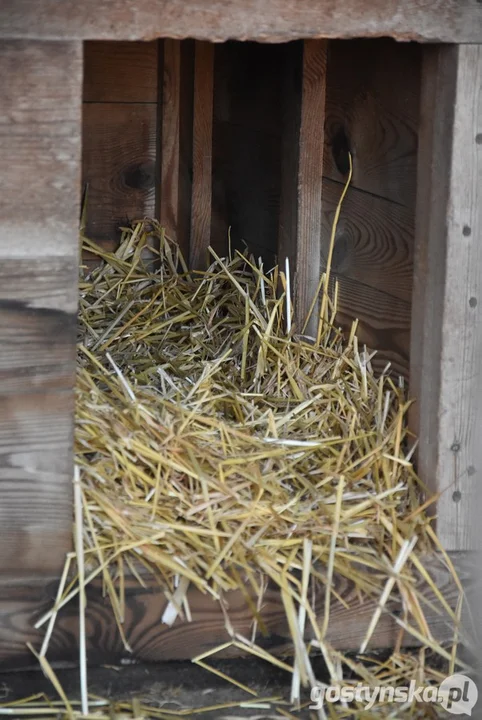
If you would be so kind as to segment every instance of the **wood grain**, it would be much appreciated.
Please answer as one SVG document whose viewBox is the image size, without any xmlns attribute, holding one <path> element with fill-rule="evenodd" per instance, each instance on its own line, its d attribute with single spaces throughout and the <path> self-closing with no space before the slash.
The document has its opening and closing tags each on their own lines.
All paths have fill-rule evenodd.
<svg viewBox="0 0 482 720">
<path fill-rule="evenodd" d="M 293 267 L 295 282 L 295 316 L 298 327 L 302 326 L 307 316 L 318 285 L 321 272 L 321 254 L 320 250 L 321 234 L 322 184 L 326 84 L 327 42 L 319 40 L 306 40 L 303 47 L 301 114 L 299 134 L 298 179 L 298 204 L 295 266 Z M 316 334 L 317 314 L 315 310 L 305 331 L 310 335 Z"/>
<path fill-rule="evenodd" d="M 187 43 L 167 39 L 162 42 L 162 96 L 160 102 L 160 149 L 157 160 L 160 164 L 160 183 L 158 188 L 157 211 L 160 221 L 168 236 L 179 244 L 185 258 L 189 257 L 191 209 L 193 109 L 192 47 Z"/>
<path fill-rule="evenodd" d="M 83 184 L 88 184 L 87 226 L 86 231 L 88 236 L 100 243 L 120 238 L 119 226 L 129 224 L 135 219 L 155 215 L 155 185 L 157 104 L 109 103 L 83 104 Z"/>
<path fill-rule="evenodd" d="M 81 3 L 73 0 L 4 0 L 0 6 L 0 36 L 4 38 L 83 39 L 137 40 L 164 37 L 219 41 L 231 39 L 279 42 L 300 38 L 394 37 L 399 40 L 454 42 L 479 42 L 482 34 L 482 12 L 478 0 L 375 0 L 336 0 L 265 0 L 208 0 L 115 0 L 85 0 Z"/>
<path fill-rule="evenodd" d="M 158 42 L 145 43 L 139 42 L 118 42 L 114 43 L 93 41 L 85 43 L 84 50 L 84 102 L 157 102 L 158 86 Z"/>
<path fill-rule="evenodd" d="M 442 492 L 437 508 L 439 537 L 447 549 L 461 549 L 474 546 L 471 510 L 482 474 L 480 431 L 482 424 L 482 328 L 480 312 L 482 279 L 482 46 L 426 48 L 424 52 L 417 214 L 416 246 L 411 351 L 412 356 L 411 389 L 417 401 L 412 418 L 413 425 L 421 439 L 418 458 L 419 473 L 432 490 Z"/>
<path fill-rule="evenodd" d="M 192 618 L 190 624 L 179 617 L 171 628 L 161 621 L 166 602 L 155 580 L 146 576 L 146 587 L 142 588 L 132 577 L 126 580 L 126 606 L 124 630 L 133 652 L 126 652 L 119 636 L 108 600 L 102 596 L 101 583 L 87 587 L 87 629 L 88 659 L 91 664 L 117 663 L 134 659 L 155 662 L 189 659 L 229 640 L 222 611 L 217 601 L 191 588 L 188 595 Z M 24 583 L 0 582 L 0 666 L 12 668 L 33 663 L 25 647 L 26 640 L 38 646 L 43 635 L 32 628 L 36 619 L 52 606 L 58 583 L 53 582 L 45 587 Z M 335 576 L 334 586 L 345 602 L 346 608 L 337 600 L 332 602 L 327 639 L 338 650 L 358 650 L 376 606 L 375 601 L 366 597 L 362 604 L 352 584 L 343 578 Z M 283 605 L 279 592 L 275 587 L 269 587 L 264 597 L 261 614 L 267 629 L 267 636 L 258 635 L 257 643 L 274 653 L 290 653 L 292 648 Z M 58 616 L 49 648 L 49 661 L 76 661 L 78 637 L 78 608 L 73 600 Z M 422 603 L 433 637 L 440 641 L 451 640 L 453 631 L 439 602 L 420 578 L 418 587 L 424 598 L 434 604 Z M 391 598 L 378 624 L 370 644 L 371 648 L 393 648 L 398 635 L 398 626 L 394 618 L 401 610 L 401 603 Z M 225 595 L 229 617 L 236 632 L 250 637 L 252 622 L 251 612 L 241 591 L 233 591 Z M 441 561 L 435 555 L 424 558 L 424 565 L 449 605 L 454 609 L 458 596 L 457 587 Z M 470 583 L 473 577 L 474 560 L 470 555 L 453 554 L 452 559 L 462 580 Z M 315 610 L 321 624 L 323 616 L 324 589 L 317 587 Z M 405 634 L 403 639 L 404 645 L 417 645 L 417 641 Z M 313 638 L 313 631 L 307 622 L 306 638 Z M 240 655 L 240 650 L 229 650 L 221 655 Z"/>
<path fill-rule="evenodd" d="M 193 167 L 191 221 L 190 265 L 193 269 L 201 269 L 206 267 L 210 242 L 212 193 L 212 150 L 213 128 L 213 105 L 214 47 L 211 43 L 197 42 L 195 46 L 194 83 L 193 153 Z"/>
<path fill-rule="evenodd" d="M 358 319 L 357 336 L 361 344 L 372 350 L 377 350 L 377 354 L 372 362 L 375 372 L 382 372 L 389 361 L 393 374 L 408 379 L 409 373 L 410 339 L 410 304 L 352 278 L 333 272 L 333 279 L 338 281 L 339 286 L 337 324 L 348 334 L 351 329 L 354 319 Z"/>
<path fill-rule="evenodd" d="M 310 40 L 303 43 L 301 91 L 301 108 L 298 119 L 295 112 L 285 112 L 285 136 L 283 148 L 287 155 L 282 165 L 282 170 L 285 176 L 281 181 L 282 191 L 278 248 L 278 260 L 283 271 L 286 257 L 290 258 L 290 270 L 293 294 L 296 328 L 301 329 L 307 316 L 319 282 L 321 266 L 322 171 L 323 167 L 323 135 L 326 85 L 326 63 L 327 45 L 326 41 Z M 309 335 L 316 334 L 317 314 L 315 310 L 306 329 Z M 288 103 L 296 103 L 296 85 L 289 94 Z M 288 66 L 286 82 L 292 85 L 296 83 Z M 292 174 L 294 170 L 296 179 L 295 183 Z M 293 152 L 288 146 L 296 148 Z"/>
<path fill-rule="evenodd" d="M 387 200 L 372 195 L 354 188 L 350 188 L 344 200 L 336 232 L 332 266 L 335 272 L 377 290 L 404 301 L 407 305 L 407 321 L 409 323 L 413 276 L 414 215 L 411 210 Z M 323 181 L 322 257 L 323 269 L 326 264 L 332 227 L 336 208 L 343 190 L 343 185 L 328 179 Z M 356 304 L 353 308 L 353 314 L 357 312 Z"/>
<path fill-rule="evenodd" d="M 71 537 L 71 496 L 77 291 L 78 231 L 80 188 L 81 95 L 82 89 L 82 49 L 80 43 L 20 42 L 3 42 L 0 47 L 0 74 L 4 80 L 0 89 L 0 152 L 2 159 L 0 183 L 0 484 L 2 501 L 0 507 L 0 565 L 3 577 L 19 577 L 31 572 L 39 579 L 60 571 Z"/>
<path fill-rule="evenodd" d="M 350 43 L 335 41 L 329 44 L 325 133 L 324 175 L 340 182 L 346 181 L 348 170 L 348 150 L 352 153 L 354 164 L 352 186 L 403 205 L 414 212 L 416 192 L 417 148 L 421 62 L 421 46 L 414 43 L 401 44 L 389 39 L 380 39 L 375 42 L 364 40 L 357 40 Z"/>
</svg>

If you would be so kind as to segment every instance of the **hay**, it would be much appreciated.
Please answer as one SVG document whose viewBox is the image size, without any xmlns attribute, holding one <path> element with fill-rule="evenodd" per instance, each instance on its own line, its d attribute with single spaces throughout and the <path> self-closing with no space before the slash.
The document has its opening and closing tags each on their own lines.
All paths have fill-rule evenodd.
<svg viewBox="0 0 482 720">
<path fill-rule="evenodd" d="M 448 605 L 423 566 L 423 555 L 439 548 L 429 518 L 421 507 L 422 488 L 411 463 L 415 440 L 408 434 L 406 418 L 409 405 L 403 385 L 386 374 L 376 378 L 368 352 L 358 346 L 355 327 L 346 341 L 334 325 L 335 308 L 326 291 L 328 274 L 320 285 L 322 300 L 316 341 L 292 331 L 291 303 L 278 287 L 289 289 L 291 280 L 276 268 L 265 273 L 260 262 L 238 253 L 222 260 L 211 250 L 212 263 L 206 272 L 189 273 L 179 250 L 155 221 L 144 221 L 124 230 L 119 250 L 109 254 L 85 238 L 84 245 L 104 262 L 81 278 L 77 393 L 76 460 L 81 483 L 85 580 L 61 587 L 55 607 L 38 624 L 52 623 L 58 610 L 96 577 L 102 576 L 125 647 L 129 649 L 123 630 L 125 574 L 155 573 L 169 600 L 163 621 L 171 625 L 179 614 L 189 621 L 188 589 L 193 586 L 217 598 L 245 583 L 261 605 L 267 579 L 279 587 L 293 641 L 294 661 L 288 665 L 256 645 L 260 616 L 253 603 L 254 630 L 251 640 L 232 633 L 231 645 L 293 671 L 291 702 L 280 714 L 299 703 L 302 687 L 316 683 L 310 658 L 317 649 L 324 657 L 332 683 L 407 684 L 415 677 L 420 684 L 441 682 L 440 659 L 459 667 L 455 648 L 441 648 L 428 631 L 418 579 L 422 575 L 441 604 L 458 638 L 460 617 Z M 377 598 L 378 604 L 361 650 L 362 655 L 393 593 L 403 600 L 404 616 L 396 619 L 402 629 L 424 644 L 423 650 L 404 655 L 397 647 L 386 662 L 343 656 L 326 641 L 332 600 L 338 598 L 333 578 L 344 577 L 354 584 L 360 601 Z M 356 703 L 350 707 L 327 706 L 318 716 L 347 717 L 364 706 Z M 397 717 L 418 717 L 416 703 L 397 708 Z M 317 621 L 312 589 L 316 588 L 324 610 L 322 622 Z M 387 717 L 387 704 L 380 703 L 370 710 L 370 717 Z M 302 635 L 309 625 L 315 640 L 307 647 Z M 192 660 L 210 669 L 206 659 L 220 648 Z M 146 717 L 167 717 L 160 711 L 142 709 Z M 81 717 L 73 703 L 66 716 Z M 153 264 L 151 247 L 158 243 L 157 260 Z M 45 643 L 40 658 L 46 664 Z M 88 717 L 98 717 L 98 706 Z M 349 670 L 355 679 L 343 678 Z"/>
</svg>

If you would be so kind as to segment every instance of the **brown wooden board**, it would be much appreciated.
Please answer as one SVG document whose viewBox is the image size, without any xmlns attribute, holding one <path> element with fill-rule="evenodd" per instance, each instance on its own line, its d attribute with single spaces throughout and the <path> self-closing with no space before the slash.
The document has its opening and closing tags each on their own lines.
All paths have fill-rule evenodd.
<svg viewBox="0 0 482 720">
<path fill-rule="evenodd" d="M 146 216 L 153 216 L 155 211 L 156 143 L 157 103 L 140 104 L 132 103 L 88 103 L 83 105 L 83 184 L 88 186 L 86 235 L 98 242 L 110 241 L 120 237 L 119 226 Z"/>
<path fill-rule="evenodd" d="M 290 259 L 290 274 L 296 326 L 301 331 L 317 289 L 321 272 L 321 249 L 323 135 L 325 104 L 327 42 L 311 40 L 304 42 L 302 50 L 301 107 L 299 115 L 293 118 L 289 108 L 285 108 L 285 123 L 284 132 L 291 137 L 284 138 L 282 146 L 288 156 L 282 166 L 285 177 L 281 180 L 282 192 L 280 215 L 280 229 L 278 245 L 278 259 L 282 270 L 285 271 L 285 258 Z M 290 68 L 284 69 L 288 74 L 286 82 L 294 86 L 286 99 L 288 105 L 297 101 L 296 78 L 292 78 Z M 306 329 L 308 335 L 316 335 L 317 313 L 314 312 Z M 292 177 L 295 172 L 296 182 Z M 290 146 L 297 149 L 291 151 Z"/>
<path fill-rule="evenodd" d="M 461 549 L 473 546 L 475 542 L 471 511 L 482 474 L 482 454 L 480 436 L 482 425 L 482 326 L 480 320 L 482 274 L 482 45 L 474 46 L 425 48 L 424 53 L 417 208 L 416 245 L 411 350 L 411 392 L 417 398 L 412 417 L 413 426 L 420 438 L 417 469 L 431 489 L 442 493 L 437 505 L 439 536 L 447 549 Z"/>
<path fill-rule="evenodd" d="M 21 42 L 11 41 L 0 45 L 0 74 L 3 79 L 0 89 L 1 120 L 0 125 L 0 332 L 0 563 L 3 577 L 21 577 L 30 572 L 38 578 L 60 571 L 65 553 L 70 546 L 72 516 L 71 495 L 75 358 L 80 177 L 82 50 L 80 43 Z"/>
<path fill-rule="evenodd" d="M 332 263 L 334 271 L 360 283 L 404 301 L 407 305 L 407 323 L 410 319 L 410 308 L 412 293 L 413 267 L 414 219 L 412 210 L 392 202 L 351 187 L 345 197 L 337 227 Z M 325 178 L 323 186 L 322 258 L 325 265 L 329 247 L 330 237 L 336 209 L 343 190 L 343 185 Z M 355 304 L 353 308 L 354 317 L 359 307 Z M 376 310 L 383 316 L 383 307 Z"/>
<path fill-rule="evenodd" d="M 352 42 L 334 41 L 329 44 L 325 132 L 324 176 L 345 183 L 348 171 L 348 149 L 352 154 L 354 163 L 352 186 L 393 201 L 414 211 L 416 191 L 417 150 L 421 61 L 421 46 L 415 43 L 399 44 L 388 38 L 375 41 L 357 40 Z"/>
<path fill-rule="evenodd" d="M 389 361 L 393 375 L 408 378 L 409 372 L 410 330 L 410 306 L 407 302 L 338 273 L 333 272 L 332 281 L 338 280 L 339 288 L 336 323 L 348 334 L 356 317 L 358 321 L 357 337 L 361 345 L 366 345 L 369 350 L 377 350 L 377 354 L 372 363 L 376 372 L 382 372 Z"/>
<path fill-rule="evenodd" d="M 0 37 L 104 39 L 133 40 L 166 37 L 221 41 L 232 39 L 278 42 L 297 38 L 370 37 L 392 36 L 399 40 L 458 42 L 479 42 L 482 37 L 482 9 L 478 0 L 389 0 L 373 2 L 365 0 L 288 0 L 208 0 L 130 0 L 118 0 L 99 4 L 98 0 L 85 0 L 81 4 L 76 0 L 4 0 L 0 6 Z"/>
<path fill-rule="evenodd" d="M 161 44 L 162 64 L 162 84 L 159 111 L 160 116 L 158 132 L 160 137 L 158 160 L 160 167 L 160 181 L 157 188 L 158 193 L 156 214 L 169 237 L 178 243 L 186 260 L 189 256 L 191 211 L 192 171 L 193 99 L 193 48 L 191 43 L 167 39 Z"/>
<path fill-rule="evenodd" d="M 166 602 L 155 580 L 145 577 L 145 589 L 134 578 L 126 579 L 126 605 L 124 630 L 133 653 L 124 650 L 108 600 L 103 597 L 100 583 L 90 585 L 87 590 L 86 636 L 88 649 L 88 660 L 91 664 L 131 662 L 135 659 L 154 662 L 190 659 L 229 640 L 224 614 L 218 602 L 211 597 L 191 588 L 188 594 L 192 623 L 179 618 L 171 628 L 161 622 Z M 35 583 L 0 583 L 0 666 L 12 668 L 32 663 L 32 657 L 25 647 L 27 640 L 39 647 L 44 633 L 33 629 L 36 620 L 53 605 L 57 588 L 56 580 L 46 588 L 37 588 Z M 346 608 L 337 600 L 332 602 L 326 640 L 339 650 L 359 650 L 376 606 L 376 601 L 367 598 L 362 604 L 350 581 L 335 576 L 333 586 L 346 604 Z M 276 587 L 269 587 L 264 597 L 261 614 L 268 633 L 264 636 L 258 633 L 257 642 L 272 653 L 293 652 L 283 603 Z M 48 653 L 50 661 L 76 661 L 78 656 L 78 611 L 77 602 L 73 602 L 58 614 Z M 421 601 L 433 637 L 442 643 L 453 639 L 453 628 L 447 620 L 448 615 L 421 579 L 418 588 L 428 602 Z M 389 600 L 371 639 L 370 648 L 393 648 L 401 632 L 395 617 L 403 610 L 397 600 Z M 253 619 L 244 595 L 238 590 L 224 595 L 229 618 L 236 632 L 250 638 Z M 424 567 L 434 580 L 449 606 L 455 608 L 460 593 L 441 559 L 434 555 L 424 560 Z M 475 560 L 469 555 L 454 553 L 452 558 L 461 579 L 468 582 L 472 579 Z M 324 604 L 324 587 L 320 587 L 315 610 L 321 624 Z M 404 633 L 402 645 L 417 645 L 417 639 Z M 238 649 L 225 651 L 221 656 L 241 654 Z M 306 639 L 313 638 L 313 631 L 307 622 Z"/>
<path fill-rule="evenodd" d="M 99 42 L 93 41 L 85 43 L 84 50 L 84 102 L 153 102 L 157 102 L 158 88 L 158 43 L 154 41 L 146 43 L 138 42 Z"/>
<path fill-rule="evenodd" d="M 195 46 L 194 67 L 194 98 L 193 121 L 193 161 L 191 217 L 190 252 L 190 266 L 194 269 L 204 269 L 208 263 L 208 248 L 210 244 L 211 230 L 212 176 L 213 103 L 214 63 L 214 47 L 209 43 L 197 42 Z"/>
</svg>

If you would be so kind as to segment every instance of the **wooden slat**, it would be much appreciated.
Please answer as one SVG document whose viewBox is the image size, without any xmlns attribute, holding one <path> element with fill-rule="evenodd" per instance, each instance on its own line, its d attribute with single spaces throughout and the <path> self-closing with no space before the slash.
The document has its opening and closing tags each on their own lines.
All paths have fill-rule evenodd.
<svg viewBox="0 0 482 720">
<path fill-rule="evenodd" d="M 415 212 L 418 125 L 421 64 L 421 46 L 414 43 L 397 43 L 389 39 L 380 39 L 376 41 L 357 40 L 352 42 L 336 41 L 329 44 L 325 134 L 324 176 L 340 182 L 346 181 L 348 170 L 348 149 L 352 153 L 354 162 L 352 186 L 403 205 Z"/>
<path fill-rule="evenodd" d="M 285 116 L 285 137 L 282 145 L 288 156 L 283 163 L 282 196 L 280 214 L 280 228 L 278 250 L 278 259 L 283 271 L 286 257 L 290 258 L 290 273 L 294 279 L 294 307 L 296 327 L 301 330 L 308 313 L 319 282 L 321 266 L 322 175 L 323 161 L 323 132 L 325 103 L 327 42 L 319 40 L 304 41 L 303 50 L 301 93 L 301 110 L 299 119 L 289 114 Z M 308 334 L 316 334 L 317 316 L 315 311 L 306 330 Z M 296 103 L 297 95 L 295 87 L 287 102 Z M 297 182 L 293 182 L 292 175 L 295 169 Z M 290 145 L 297 149 L 291 152 Z"/>
<path fill-rule="evenodd" d="M 83 113 L 83 183 L 88 184 L 87 235 L 98 242 L 112 241 L 120 236 L 119 227 L 145 215 L 153 216 L 155 208 L 155 176 L 157 104 L 109 103 L 84 104 Z"/>
<path fill-rule="evenodd" d="M 369 0 L 299 0 L 263 0 L 182 0 L 119 0 L 99 5 L 97 0 L 64 0 L 60 3 L 56 0 L 4 0 L 0 6 L 0 37 L 107 39 L 134 40 L 166 37 L 221 41 L 232 39 L 279 42 L 298 38 L 369 37 L 392 36 L 399 40 L 458 42 L 479 42 L 482 30 L 482 12 L 478 0 L 389 0 L 374 3 Z"/>
<path fill-rule="evenodd" d="M 437 47 L 425 49 L 424 54 L 417 210 L 416 248 L 411 353 L 411 390 L 417 401 L 412 418 L 415 431 L 420 435 L 418 466 L 420 474 L 433 490 L 442 493 L 437 506 L 439 536 L 447 549 L 462 549 L 473 545 L 471 511 L 482 476 L 481 430 L 482 426 L 482 328 L 480 311 L 482 296 L 482 45 L 462 47 Z"/>
<path fill-rule="evenodd" d="M 295 317 L 299 328 L 307 316 L 319 282 L 321 267 L 321 247 L 322 181 L 326 82 L 327 42 L 319 40 L 304 41 L 303 52 L 301 111 L 299 138 L 298 181 L 298 210 L 297 223 L 295 271 Z M 317 314 L 313 313 L 306 330 L 308 334 L 315 334 L 318 323 Z"/>
<path fill-rule="evenodd" d="M 124 631 L 133 652 L 128 654 L 123 648 L 108 599 L 102 596 L 101 582 L 87 587 L 87 629 L 88 659 L 91 664 L 118 663 L 124 658 L 131 662 L 136 659 L 152 662 L 189 659 L 229 640 L 223 611 L 214 599 L 192 588 L 188 592 L 188 600 L 192 616 L 192 623 L 178 618 L 171 628 L 162 623 L 162 617 L 166 603 L 156 580 L 145 577 L 145 589 L 134 578 L 126 578 L 126 605 Z M 52 606 L 56 591 L 56 581 L 45 589 L 23 583 L 0 583 L 0 666 L 12 668 L 32 663 L 32 657 L 25 647 L 26 640 L 38 647 L 43 634 L 33 629 L 34 621 Z M 362 603 L 352 584 L 343 578 L 334 576 L 333 585 L 346 604 L 346 608 L 336 599 L 332 603 L 326 640 L 339 650 L 358 650 L 376 607 L 376 601 L 367 599 Z M 283 603 L 277 588 L 269 587 L 264 597 L 261 613 L 268 633 L 265 637 L 258 633 L 257 642 L 274 653 L 293 652 Z M 49 648 L 49 661 L 76 661 L 78 637 L 78 605 L 74 601 L 58 615 Z M 453 631 L 445 610 L 420 578 L 418 589 L 432 605 L 422 603 L 432 635 L 441 642 L 453 640 Z M 372 637 L 370 648 L 393 648 L 400 632 L 394 616 L 402 611 L 401 603 L 390 598 Z M 252 613 L 243 594 L 239 590 L 225 594 L 225 604 L 234 630 L 250 638 L 252 626 Z M 443 563 L 435 556 L 427 556 L 423 564 L 448 603 L 454 609 L 458 598 L 458 589 Z M 472 580 L 476 560 L 469 555 L 453 554 L 452 559 L 462 580 Z M 315 609 L 320 625 L 323 617 L 324 585 L 315 591 L 316 602 Z M 404 635 L 403 645 L 418 645 L 414 638 Z M 218 656 L 239 655 L 241 651 L 234 649 Z M 313 638 L 313 631 L 307 622 L 306 638 Z"/>
<path fill-rule="evenodd" d="M 143 43 L 139 42 L 118 42 L 114 43 L 93 41 L 85 43 L 84 52 L 84 102 L 157 102 L 158 84 L 158 42 Z"/>
<path fill-rule="evenodd" d="M 160 165 L 160 182 L 157 202 L 159 219 L 168 236 L 179 244 L 185 258 L 189 256 L 191 198 L 192 135 L 193 131 L 192 108 L 192 55 L 190 45 L 179 41 L 166 39 L 162 44 L 162 97 L 160 101 L 160 133 L 161 143 L 158 161 Z"/>
<path fill-rule="evenodd" d="M 193 166 L 191 222 L 190 266 L 196 270 L 206 266 L 210 241 L 212 193 L 212 149 L 213 127 L 213 83 L 214 61 L 214 46 L 209 43 L 197 42 L 195 46 L 194 85 L 193 153 Z"/>
<path fill-rule="evenodd" d="M 34 571 L 38 579 L 59 571 L 70 544 L 72 516 L 71 494 L 76 325 L 81 126 L 82 50 L 80 43 L 21 42 L 11 41 L 0 45 L 0 74 L 3 79 L 0 92 L 0 284 L 0 559 L 3 576 L 20 576 Z"/>
</svg>

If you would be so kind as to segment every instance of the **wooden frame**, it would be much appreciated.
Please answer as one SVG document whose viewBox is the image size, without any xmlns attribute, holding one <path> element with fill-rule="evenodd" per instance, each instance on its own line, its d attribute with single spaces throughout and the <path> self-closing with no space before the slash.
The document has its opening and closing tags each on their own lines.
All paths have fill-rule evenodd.
<svg viewBox="0 0 482 720">
<path fill-rule="evenodd" d="M 144 39 L 162 36 L 220 41 L 231 37 L 273 42 L 304 38 L 392 36 L 397 39 L 470 44 L 425 49 L 412 346 L 412 389 L 419 399 L 413 415 L 414 428 L 420 431 L 419 467 L 432 489 L 442 491 L 439 507 L 439 532 L 448 550 L 473 548 L 467 513 L 482 465 L 475 429 L 481 425 L 482 328 L 477 310 L 482 279 L 481 233 L 482 139 L 482 47 L 482 8 L 478 0 L 449 0 L 445 3 L 389 0 L 372 11 L 360 0 L 319 1 L 270 0 L 250 6 L 235 0 L 212 0 L 209 13 L 199 1 L 122 0 L 105 4 L 99 14 L 96 1 L 6 0 L 0 9 L 0 73 L 9 80 L 0 90 L 3 118 L 0 133 L 0 149 L 6 170 L 1 173 L 0 212 L 0 477 L 2 484 L 0 563 L 0 630 L 4 633 L 0 661 L 10 665 L 24 660 L 24 640 L 38 638 L 31 626 L 40 604 L 51 603 L 52 586 L 71 541 L 71 486 L 77 254 L 77 226 L 79 217 L 82 62 L 81 39 Z M 160 142 L 170 155 L 160 169 L 161 185 L 158 208 L 179 232 L 179 207 L 191 193 L 191 230 L 196 240 L 191 262 L 198 265 L 209 240 L 210 148 L 212 133 L 212 46 L 196 45 L 193 86 L 195 95 L 193 152 L 198 161 L 191 192 L 181 171 L 181 61 L 178 44 L 169 42 L 163 60 L 171 94 L 160 123 Z M 288 128 L 296 146 L 297 188 L 285 186 L 285 203 L 296 202 L 296 247 L 293 251 L 298 276 L 307 277 L 306 237 L 310 252 L 319 250 L 318 233 L 322 195 L 313 177 L 323 151 L 323 139 L 312 138 L 312 113 L 323 114 L 326 42 L 311 39 L 305 44 L 302 113 Z M 133 589 L 129 599 L 133 634 L 139 631 L 139 618 L 156 630 L 147 645 L 141 634 L 133 645 L 140 658 L 151 659 L 190 657 L 209 630 L 212 645 L 225 636 L 222 610 L 206 609 L 205 598 L 194 598 L 201 636 L 188 650 L 174 651 L 179 637 L 192 631 L 178 625 L 166 632 L 159 630 L 160 592 L 153 583 L 147 592 Z M 363 616 L 357 607 L 332 614 L 332 632 L 340 647 L 353 648 L 373 607 L 365 606 Z M 93 588 L 90 639 L 104 626 L 108 635 L 105 651 L 119 657 L 119 640 L 98 589 Z M 70 610 L 61 617 L 56 637 L 57 657 L 65 657 L 65 640 L 76 642 Z M 273 595 L 267 605 L 268 626 L 282 646 L 287 636 Z M 395 620 L 388 615 L 373 640 L 380 647 L 395 643 Z M 248 618 L 239 597 L 231 597 L 242 630 L 247 628 Z M 19 484 L 30 489 L 31 506 L 20 505 Z M 301 306 L 305 307 L 307 293 L 298 286 Z M 446 589 L 450 603 L 456 603 L 454 589 Z M 434 613 L 432 626 L 445 637 Z M 208 67 L 202 78 L 196 71 Z"/>
<path fill-rule="evenodd" d="M 473 43 L 480 42 L 482 35 L 482 13 L 478 0 L 428 0 L 387 0 L 375 4 L 367 0 L 304 0 L 266 0 L 262 2 L 231 0 L 173 0 L 167 3 L 162 0 L 123 0 L 104 2 L 100 8 L 97 0 L 85 0 L 80 4 L 75 0 L 4 0 L 0 8 L 0 38 L 140 40 L 167 37 L 179 39 L 187 37 L 218 42 L 230 39 L 282 42 L 295 39 L 373 37 L 390 36 L 402 41 L 411 40 L 432 42 Z"/>
</svg>

